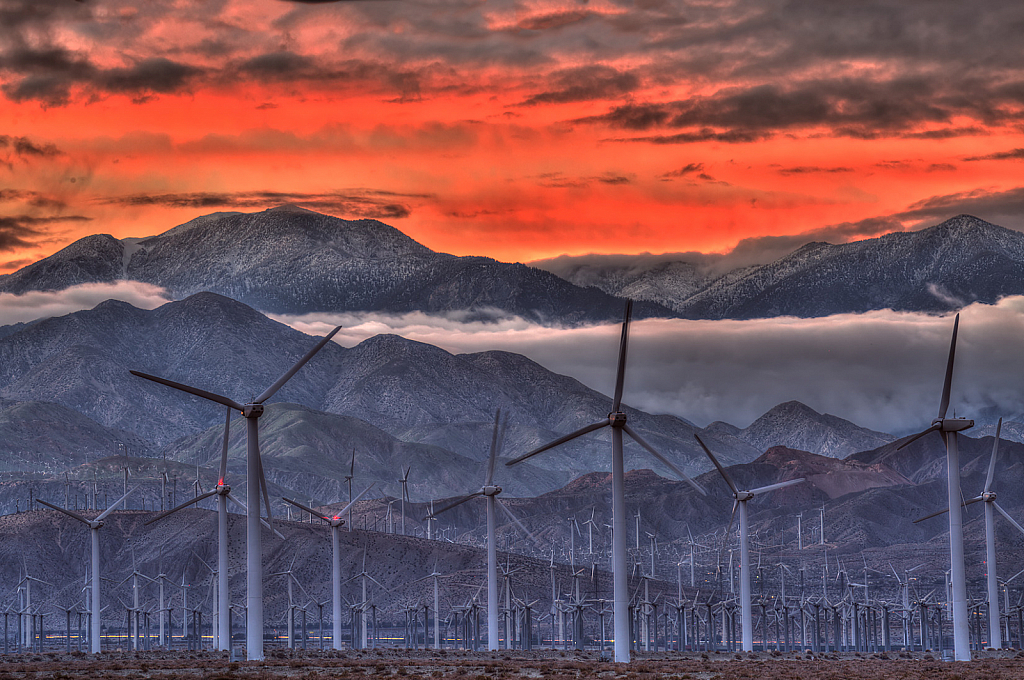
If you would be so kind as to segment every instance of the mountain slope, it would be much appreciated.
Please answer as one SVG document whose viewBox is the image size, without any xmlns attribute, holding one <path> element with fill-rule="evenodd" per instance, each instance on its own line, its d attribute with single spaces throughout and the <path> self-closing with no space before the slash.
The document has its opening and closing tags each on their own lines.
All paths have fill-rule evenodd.
<svg viewBox="0 0 1024 680">
<path fill-rule="evenodd" d="M 757 419 L 748 427 L 736 433 L 736 437 L 763 451 L 775 446 L 782 446 L 836 458 L 843 458 L 857 452 L 877 448 L 896 439 L 890 435 L 860 427 L 849 421 L 827 414 L 821 414 L 797 401 L 790 401 L 776 406 Z"/>
<path fill-rule="evenodd" d="M 706 256 L 689 261 L 659 261 L 648 255 L 616 258 L 616 264 L 594 265 L 582 258 L 580 263 L 556 260 L 536 263 L 577 283 L 596 286 L 608 293 L 658 301 L 685 317 L 697 319 L 740 319 L 782 316 L 815 317 L 888 308 L 896 310 L 940 312 L 953 310 L 976 301 L 991 303 L 1004 296 L 1024 294 L 1024 234 L 963 214 L 935 226 L 915 232 L 896 232 L 872 239 L 843 244 L 811 243 L 772 262 L 717 274 Z"/>
<path fill-rule="evenodd" d="M 130 279 L 161 286 L 178 299 L 203 291 L 216 292 L 270 313 L 290 313 L 358 311 L 451 313 L 461 312 L 485 319 L 498 315 L 515 315 L 545 323 L 580 323 L 616 319 L 621 312 L 623 301 L 596 289 L 583 289 L 547 272 L 516 264 L 508 264 L 482 257 L 460 257 L 434 252 L 391 227 L 375 220 L 343 220 L 289 205 L 256 213 L 218 213 L 201 217 L 154 237 L 121 241 L 105 235 L 88 236 L 47 258 L 0 278 L 0 292 L 21 293 L 33 290 L 62 290 L 70 285 Z M 671 316 L 671 311 L 654 303 L 640 303 L 633 312 L 639 317 Z"/>
</svg>

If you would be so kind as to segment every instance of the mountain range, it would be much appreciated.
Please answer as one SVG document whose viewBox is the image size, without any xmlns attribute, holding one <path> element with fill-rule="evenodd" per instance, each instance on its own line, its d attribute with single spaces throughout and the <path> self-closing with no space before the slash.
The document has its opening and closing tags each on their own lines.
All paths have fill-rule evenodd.
<svg viewBox="0 0 1024 680">
<path fill-rule="evenodd" d="M 520 264 L 502 263 L 486 257 L 458 257 L 433 251 L 377 220 L 344 220 L 288 205 L 256 213 L 217 213 L 200 217 L 153 237 L 121 239 L 102 234 L 89 236 L 11 274 L 0 276 L 0 292 L 58 291 L 79 284 L 133 280 L 161 286 L 177 300 L 199 292 L 217 292 L 269 313 L 369 311 L 400 313 L 416 311 L 438 314 L 460 312 L 465 319 L 513 315 L 543 323 L 593 323 L 619 318 L 624 302 L 595 288 L 581 288 L 547 272 Z M 655 303 L 642 302 L 633 308 L 637 317 L 672 316 L 671 311 Z"/>
<path fill-rule="evenodd" d="M 633 312 L 639 318 L 673 316 L 698 319 L 742 319 L 782 316 L 815 317 L 890 308 L 899 311 L 946 312 L 974 302 L 992 303 L 1004 296 L 1024 294 L 1024 235 L 964 214 L 929 228 L 843 244 L 810 243 L 772 262 L 730 268 L 722 256 L 696 254 L 689 259 L 666 259 L 655 256 L 567 256 L 525 265 L 504 263 L 485 257 L 459 257 L 430 250 L 394 228 L 375 220 L 344 220 L 288 205 L 256 213 L 226 212 L 202 216 L 153 237 L 119 239 L 103 234 L 85 237 L 54 254 L 0 278 L 0 292 L 59 291 L 78 284 L 132 280 L 160 286 L 177 300 L 199 292 L 217 292 L 269 313 L 356 312 L 453 314 L 462 319 L 488 320 L 515 315 L 544 325 L 579 325 L 617 320 L 624 296 L 639 301 Z"/>
<path fill-rule="evenodd" d="M 961 214 L 938 225 L 915 232 L 893 232 L 877 238 L 841 244 L 809 243 L 775 261 L 722 271 L 722 262 L 706 255 L 685 260 L 660 259 L 654 256 L 564 257 L 532 263 L 579 285 L 594 286 L 611 294 L 656 302 L 671 308 L 681 317 L 699 319 L 744 319 L 782 316 L 813 317 L 887 309 L 902 311 L 947 312 L 974 302 L 992 303 L 1005 296 L 1024 294 L 1024 234 Z"/>
</svg>

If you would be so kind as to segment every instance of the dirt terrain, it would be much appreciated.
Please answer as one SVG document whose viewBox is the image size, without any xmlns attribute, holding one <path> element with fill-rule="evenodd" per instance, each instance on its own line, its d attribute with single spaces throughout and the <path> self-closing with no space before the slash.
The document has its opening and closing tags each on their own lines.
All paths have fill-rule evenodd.
<svg viewBox="0 0 1024 680">
<path fill-rule="evenodd" d="M 495 652 L 369 650 L 361 652 L 311 652 L 269 651 L 263 662 L 230 662 L 226 653 L 201 652 L 188 654 L 160 652 L 136 653 L 107 652 L 96 658 L 83 654 L 12 655 L 0 658 L 0 680 L 19 678 L 67 680 L 74 678 L 157 678 L 163 680 L 209 680 L 294 678 L 307 679 L 322 678 L 420 680 L 443 678 L 457 680 L 511 680 L 534 678 L 553 680 L 723 680 L 754 678 L 761 680 L 840 680 L 868 678 L 902 680 L 991 680 L 1020 678 L 1024 672 L 1024 654 L 1015 651 L 985 652 L 972 662 L 946 663 L 927 654 L 826 655 L 757 653 L 748 655 L 719 653 L 704 654 L 636 653 L 631 664 L 619 665 L 600 659 L 598 652 Z"/>
</svg>

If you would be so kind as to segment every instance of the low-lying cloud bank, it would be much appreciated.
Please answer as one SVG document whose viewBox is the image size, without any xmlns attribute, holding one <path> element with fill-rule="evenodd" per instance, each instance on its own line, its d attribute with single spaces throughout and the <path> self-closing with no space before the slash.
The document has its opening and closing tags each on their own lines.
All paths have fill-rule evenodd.
<svg viewBox="0 0 1024 680">
<path fill-rule="evenodd" d="M 718 419 L 743 427 L 778 403 L 796 399 L 814 408 L 880 431 L 903 434 L 929 424 L 937 412 L 953 321 L 952 317 L 884 311 L 809 319 L 784 318 L 740 321 L 647 320 L 633 323 L 625 397 L 628 404 L 650 411 L 675 414 L 702 425 Z M 397 333 L 407 338 L 440 346 L 455 353 L 502 350 L 523 354 L 554 371 L 567 374 L 608 395 L 612 392 L 619 327 L 613 325 L 568 329 L 545 328 L 519 319 L 482 323 L 415 313 L 403 315 L 365 314 L 308 315 L 274 317 L 306 333 L 321 334 L 338 323 L 345 326 L 335 340 L 348 347 L 379 333 Z M 1024 297 L 1011 297 L 992 305 L 974 304 L 962 310 L 952 404 L 957 413 L 985 421 L 1024 413 L 1024 390 L 1020 387 L 1024 369 Z"/>
<path fill-rule="evenodd" d="M 119 281 L 112 283 L 97 283 L 76 285 L 60 291 L 33 291 L 22 294 L 0 293 L 0 325 L 8 325 L 64 315 L 74 312 L 92 308 L 104 301 L 112 299 L 126 302 L 138 308 L 153 309 L 173 300 L 162 287 L 136 281 Z"/>
<path fill-rule="evenodd" d="M 625 402 L 651 412 L 675 414 L 702 425 L 721 419 L 742 427 L 782 401 L 798 400 L 813 408 L 880 431 L 902 435 L 928 424 L 936 416 L 953 317 L 883 311 L 808 319 L 791 318 L 703 321 L 664 319 L 637 321 L 632 326 Z M 492 321 L 480 321 L 480 314 L 438 316 L 418 312 L 400 315 L 365 313 L 278 315 L 272 317 L 306 333 L 320 335 L 339 323 L 343 328 L 335 340 L 348 348 L 379 333 L 394 333 L 457 353 L 503 350 L 523 354 L 553 371 L 569 375 L 606 394 L 611 394 L 620 328 L 614 324 L 582 328 L 552 328 L 495 313 Z M 987 423 L 1000 417 L 1024 419 L 1024 296 L 1005 298 L 995 305 L 973 304 L 962 309 L 952 407 L 958 413 Z M 0 294 L 0 326 L 87 310 L 110 298 L 151 310 L 172 299 L 162 288 L 138 282 L 123 281 L 110 284 L 84 284 L 56 292 L 33 292 L 20 295 Z"/>
</svg>

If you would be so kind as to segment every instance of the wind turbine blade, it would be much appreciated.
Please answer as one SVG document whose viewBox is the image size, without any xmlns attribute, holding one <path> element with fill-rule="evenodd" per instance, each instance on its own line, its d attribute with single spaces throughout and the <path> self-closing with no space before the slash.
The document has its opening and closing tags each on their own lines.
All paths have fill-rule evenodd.
<svg viewBox="0 0 1024 680">
<path fill-rule="evenodd" d="M 226 476 L 230 428 L 231 409 L 230 407 L 226 409 L 226 414 L 223 439 L 222 453 L 219 480 L 219 484 L 223 484 Z"/>
<path fill-rule="evenodd" d="M 926 516 L 914 520 L 913 523 L 918 523 L 931 518 L 947 513 L 949 509 L 947 507 Z M 971 504 L 984 500 L 980 495 L 962 502 L 960 507 L 965 507 Z"/>
<path fill-rule="evenodd" d="M 342 327 L 338 326 L 325 336 L 293 366 L 272 385 L 258 397 L 254 401 L 254 403 L 261 404 L 271 397 L 289 380 L 293 377 L 295 373 L 329 342 Z"/>
<path fill-rule="evenodd" d="M 948 408 L 950 397 L 953 370 L 959 319 L 958 313 L 955 318 L 947 364 L 943 387 L 942 398 L 940 404 L 938 416 L 939 419 L 944 419 Z"/>
<path fill-rule="evenodd" d="M 941 424 L 937 423 L 926 429 L 914 435 L 896 447 L 896 451 L 904 449 L 912 443 L 933 431 L 941 430 Z"/>
<path fill-rule="evenodd" d="M 736 511 L 738 507 L 739 501 L 735 500 L 734 499 L 731 514 L 727 529 L 723 537 L 723 541 L 727 540 L 728 537 L 731 531 L 731 528 L 734 522 Z"/>
<path fill-rule="evenodd" d="M 240 411 L 244 409 L 242 405 L 227 397 L 162 378 L 137 371 L 131 369 L 130 373 L 138 377 L 144 378 L 185 392 L 226 406 L 233 409 Z"/>
<path fill-rule="evenodd" d="M 277 535 L 282 538 L 284 537 L 273 528 L 272 522 L 271 503 L 263 467 L 261 454 L 257 452 L 257 460 L 259 469 L 260 485 L 261 488 L 257 490 L 257 515 L 259 506 L 259 495 L 261 490 L 264 499 L 267 513 L 266 526 Z"/>
<path fill-rule="evenodd" d="M 81 515 L 41 499 L 36 498 L 35 501 L 46 506 L 65 514 L 88 525 L 92 522 Z"/>
<path fill-rule="evenodd" d="M 500 499 L 495 498 L 496 504 L 509 518 L 529 539 L 532 542 L 539 545 L 539 541 L 522 523 Z"/>
<path fill-rule="evenodd" d="M 211 490 L 191 499 L 188 500 L 171 509 L 159 514 L 156 516 L 144 522 L 144 525 L 148 525 L 158 521 L 180 510 L 216 494 L 216 490 Z"/>
<path fill-rule="evenodd" d="M 684 481 L 691 485 L 699 493 L 704 496 L 708 495 L 702 488 L 679 468 L 655 449 L 630 427 L 628 423 L 623 425 L 624 431 L 633 439 L 657 459 L 669 468 Z"/>
<path fill-rule="evenodd" d="M 750 493 L 757 494 L 766 493 L 775 490 L 794 485 L 805 481 L 805 478 L 799 478 L 797 479 L 789 480 L 782 482 L 761 487 L 751 490 Z"/>
<path fill-rule="evenodd" d="M 484 486 L 490 486 L 492 482 L 497 454 L 499 424 L 501 412 L 499 408 L 496 412 L 487 471 Z"/>
<path fill-rule="evenodd" d="M 241 509 L 243 514 L 247 514 L 247 509 L 246 505 L 237 500 L 233 495 L 229 493 L 226 498 L 233 503 Z"/>
<path fill-rule="evenodd" d="M 572 433 L 568 434 L 510 461 L 506 462 L 505 466 L 511 466 L 527 460 L 529 458 L 583 435 L 610 425 L 608 418 L 584 427 Z"/>
<path fill-rule="evenodd" d="M 354 477 L 354 465 L 355 449 L 353 446 L 352 450 L 350 466 L 350 477 Z"/>
<path fill-rule="evenodd" d="M 347 513 L 350 508 L 372 489 L 375 483 L 371 483 L 369 486 L 360 493 L 350 502 L 339 511 L 336 516 L 338 518 Z"/>
<path fill-rule="evenodd" d="M 739 491 L 724 468 L 697 434 L 698 433 L 694 433 L 694 436 L 702 448 L 718 470 L 734 494 L 738 494 Z"/>
<path fill-rule="evenodd" d="M 117 507 L 119 505 L 127 499 L 127 497 L 137 490 L 139 486 L 135 486 L 114 502 L 102 513 L 93 521 L 101 521 L 114 511 Z"/>
<path fill-rule="evenodd" d="M 1016 528 L 1022 533 L 1024 533 L 1024 528 L 1019 524 L 997 503 L 993 500 L 993 505 L 998 512 L 1005 518 Z"/>
<path fill-rule="evenodd" d="M 633 303 L 631 299 L 627 299 L 626 303 L 622 328 L 618 358 L 615 388 L 614 389 L 612 412 L 617 412 L 620 410 L 628 345 L 628 333 Z"/>
<path fill-rule="evenodd" d="M 475 492 L 475 493 L 464 496 L 456 501 L 433 513 L 434 517 L 453 508 L 477 497 L 484 496 L 483 492 Z"/>
<path fill-rule="evenodd" d="M 287 497 L 280 497 L 286 502 L 312 515 L 329 522 L 332 519 L 311 508 Z"/>
<path fill-rule="evenodd" d="M 994 471 L 996 462 L 1001 431 L 1001 426 L 1002 418 L 1000 418 L 997 424 L 997 428 L 990 461 L 988 468 L 985 485 L 982 493 L 988 493 L 990 489 L 994 476 Z"/>
</svg>

